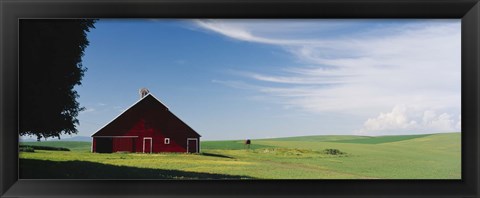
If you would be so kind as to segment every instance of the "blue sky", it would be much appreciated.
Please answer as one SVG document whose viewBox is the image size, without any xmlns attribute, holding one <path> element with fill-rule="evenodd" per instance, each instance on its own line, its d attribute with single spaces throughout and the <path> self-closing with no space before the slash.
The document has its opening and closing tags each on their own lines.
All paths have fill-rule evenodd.
<svg viewBox="0 0 480 198">
<path fill-rule="evenodd" d="M 334 134 L 383 135 L 428 133 L 460 131 L 460 20 L 99 20 L 88 35 L 90 43 L 83 58 L 83 65 L 88 68 L 81 85 L 75 88 L 80 95 L 79 103 L 87 109 L 79 115 L 79 136 L 89 136 L 137 101 L 139 88 L 146 87 L 174 113 L 208 140 L 258 138 Z"/>
</svg>

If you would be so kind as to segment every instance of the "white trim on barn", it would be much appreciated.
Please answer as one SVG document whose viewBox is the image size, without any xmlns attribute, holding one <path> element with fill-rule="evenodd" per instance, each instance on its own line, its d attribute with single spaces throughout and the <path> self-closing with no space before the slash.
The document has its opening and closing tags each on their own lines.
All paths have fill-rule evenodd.
<svg viewBox="0 0 480 198">
<path fill-rule="evenodd" d="M 197 152 L 195 153 L 199 153 L 199 146 L 198 141 L 199 143 L 198 138 L 187 138 L 187 153 L 189 153 L 189 140 L 195 140 L 196 142 L 196 150 Z"/>
<path fill-rule="evenodd" d="M 146 139 L 150 139 L 150 153 L 152 153 L 153 140 L 152 137 L 144 137 L 143 140 L 143 153 L 145 153 L 145 141 Z"/>
</svg>

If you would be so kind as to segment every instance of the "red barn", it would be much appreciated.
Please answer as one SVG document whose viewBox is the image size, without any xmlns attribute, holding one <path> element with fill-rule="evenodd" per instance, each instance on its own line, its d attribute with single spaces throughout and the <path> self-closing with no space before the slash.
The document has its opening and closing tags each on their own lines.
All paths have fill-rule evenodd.
<svg viewBox="0 0 480 198">
<path fill-rule="evenodd" d="M 138 152 L 145 153 L 168 152 L 181 152 L 198 153 L 200 150 L 200 135 L 194 130 L 173 114 L 167 107 L 151 94 L 147 94 L 129 108 L 122 113 L 112 121 L 93 134 L 92 152 L 104 153 L 121 152 Z"/>
</svg>

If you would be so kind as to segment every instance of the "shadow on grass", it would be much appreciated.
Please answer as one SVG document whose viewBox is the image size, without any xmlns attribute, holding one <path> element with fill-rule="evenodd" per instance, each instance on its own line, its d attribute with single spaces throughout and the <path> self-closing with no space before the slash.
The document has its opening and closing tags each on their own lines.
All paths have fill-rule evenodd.
<svg viewBox="0 0 480 198">
<path fill-rule="evenodd" d="M 235 158 L 228 156 L 219 154 L 207 153 L 202 152 L 201 155 L 213 157 L 226 158 L 231 159 L 235 159 Z"/>
<path fill-rule="evenodd" d="M 142 168 L 123 166 L 118 166 L 92 162 L 82 161 L 63 161 L 59 162 L 55 161 L 27 159 L 20 159 L 19 165 L 20 179 L 253 179 L 252 177 L 220 174 L 202 173 L 173 170 Z"/>
</svg>

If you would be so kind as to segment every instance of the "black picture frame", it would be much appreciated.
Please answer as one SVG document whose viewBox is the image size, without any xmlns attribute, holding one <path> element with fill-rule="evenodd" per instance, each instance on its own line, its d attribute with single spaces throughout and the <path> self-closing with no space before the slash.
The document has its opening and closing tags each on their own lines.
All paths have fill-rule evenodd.
<svg viewBox="0 0 480 198">
<path fill-rule="evenodd" d="M 96 0 L 0 0 L 1 61 L 0 76 L 0 196 L 6 197 L 183 197 L 347 197 L 479 197 L 480 138 L 479 134 L 480 114 L 479 102 L 480 32 L 480 5 L 478 0 L 239 0 Z M 22 18 L 455 18 L 462 19 L 461 29 L 462 41 L 461 107 L 462 115 L 462 180 L 251 180 L 214 180 L 210 181 L 174 180 L 18 180 L 18 20 Z"/>
</svg>

